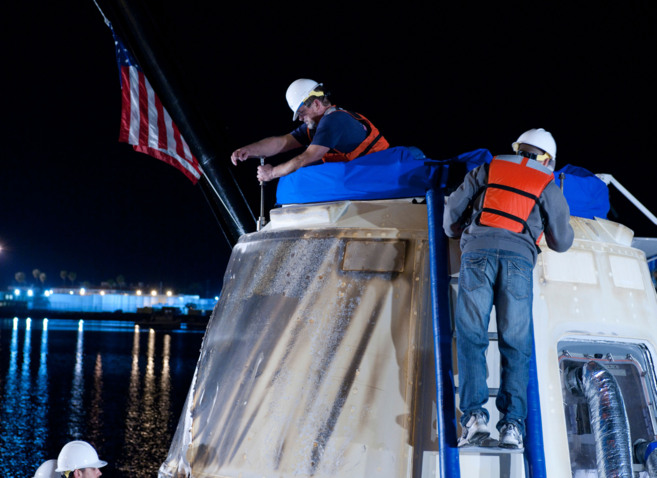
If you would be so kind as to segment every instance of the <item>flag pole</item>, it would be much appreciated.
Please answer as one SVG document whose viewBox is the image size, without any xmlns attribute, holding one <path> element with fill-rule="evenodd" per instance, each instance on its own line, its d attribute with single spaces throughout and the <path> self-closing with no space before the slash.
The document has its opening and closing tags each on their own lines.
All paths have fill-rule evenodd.
<svg viewBox="0 0 657 478">
<path fill-rule="evenodd" d="M 253 231 L 256 223 L 255 216 L 228 166 L 229 162 L 216 159 L 217 146 L 214 142 L 220 132 L 208 130 L 196 109 L 186 100 L 188 95 L 173 63 L 167 56 L 162 37 L 143 3 L 138 0 L 93 0 L 102 6 L 101 14 L 111 21 L 112 27 L 129 49 L 134 56 L 184 137 L 190 149 L 199 162 L 202 172 L 199 184 L 226 238 L 232 247 L 241 235 Z M 229 150 L 226 144 L 221 144 L 222 149 Z"/>
</svg>

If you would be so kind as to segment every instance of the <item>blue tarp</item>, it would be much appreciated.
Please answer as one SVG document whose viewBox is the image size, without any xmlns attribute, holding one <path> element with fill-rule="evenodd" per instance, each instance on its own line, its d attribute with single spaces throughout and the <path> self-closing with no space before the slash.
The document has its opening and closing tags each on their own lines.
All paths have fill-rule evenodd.
<svg viewBox="0 0 657 478">
<path fill-rule="evenodd" d="M 448 162 L 452 162 L 465 163 L 468 172 L 469 171 L 485 163 L 490 163 L 493 157 L 489 150 L 485 149 L 479 149 L 469 152 L 463 153 L 455 157 L 449 159 Z"/>
<path fill-rule="evenodd" d="M 607 185 L 600 179 L 589 171 L 583 168 L 571 165 L 566 165 L 565 167 L 555 172 L 555 180 L 558 185 L 561 185 L 560 176 L 563 172 L 565 176 L 563 182 L 563 191 L 570 208 L 570 215 L 592 219 L 596 217 L 602 218 L 606 218 L 610 208 L 609 194 Z"/>
<path fill-rule="evenodd" d="M 437 180 L 441 165 L 455 162 L 464 163 L 469 171 L 482 164 L 490 162 L 493 156 L 487 149 L 480 149 L 464 153 L 450 159 L 441 161 L 427 159 L 421 151 L 414 147 L 396 147 L 383 151 L 367 155 L 349 162 L 327 163 L 304 167 L 289 175 L 280 178 L 277 190 L 277 204 L 296 204 L 343 200 L 387 199 L 424 196 L 426 192 Z M 564 194 L 569 204 L 571 215 L 586 218 L 606 218 L 610 208 L 607 185 L 592 173 L 581 167 L 567 165 L 554 173 L 556 182 L 560 185 L 559 174 L 564 173 Z"/>
<path fill-rule="evenodd" d="M 442 162 L 427 159 L 421 151 L 414 147 L 394 147 L 383 151 L 367 155 L 349 162 L 327 163 L 305 167 L 279 179 L 277 191 L 277 204 L 292 204 L 342 200 L 388 199 L 410 197 L 423 197 L 435 180 Z"/>
</svg>

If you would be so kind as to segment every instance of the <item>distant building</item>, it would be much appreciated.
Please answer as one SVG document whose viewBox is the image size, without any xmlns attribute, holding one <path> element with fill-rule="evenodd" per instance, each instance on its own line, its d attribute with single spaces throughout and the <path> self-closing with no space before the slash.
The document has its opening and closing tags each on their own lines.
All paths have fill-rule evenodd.
<svg viewBox="0 0 657 478">
<path fill-rule="evenodd" d="M 162 294 L 156 291 L 88 289 L 80 288 L 55 288 L 36 292 L 32 289 L 23 287 L 9 289 L 5 294 L 0 302 L 0 307 L 43 311 L 135 313 L 145 310 L 159 309 L 164 307 L 180 309 L 180 313 L 186 314 L 198 311 L 211 311 L 219 298 L 201 298 L 197 295 L 182 295 L 169 292 Z"/>
</svg>

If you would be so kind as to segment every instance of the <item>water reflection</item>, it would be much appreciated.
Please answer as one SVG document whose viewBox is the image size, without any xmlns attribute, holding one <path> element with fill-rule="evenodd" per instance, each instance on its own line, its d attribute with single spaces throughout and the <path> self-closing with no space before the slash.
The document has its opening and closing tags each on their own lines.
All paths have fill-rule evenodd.
<svg viewBox="0 0 657 478">
<path fill-rule="evenodd" d="M 83 369 L 83 359 L 84 331 L 83 322 L 81 319 L 78 324 L 77 340 L 75 351 L 75 364 L 73 372 L 71 391 L 71 396 L 69 404 L 69 413 L 68 432 L 71 437 L 75 439 L 82 439 L 82 429 L 85 417 L 83 403 L 84 382 Z"/>
<path fill-rule="evenodd" d="M 28 318 L 22 331 L 20 321 L 15 318 L 12 322 L 7 370 L 5 377 L 0 376 L 0 386 L 4 384 L 4 390 L 0 390 L 2 398 L 0 412 L 0 455 L 3 459 L 15 453 L 22 457 L 18 463 L 24 465 L 31 459 L 41 460 L 44 455 L 37 450 L 44 445 L 47 436 L 47 404 L 48 398 L 45 357 L 47 350 L 47 329 L 41 331 L 40 359 L 36 383 L 32 384 L 31 375 L 32 353 L 32 321 Z M 3 351 L 5 343 L 0 343 L 0 351 Z M 5 357 L 3 352 L 2 357 L 4 362 Z"/>
<path fill-rule="evenodd" d="M 161 391 L 158 409 L 160 413 L 159 421 L 157 419 L 158 428 L 155 432 L 159 435 L 165 432 L 167 425 L 170 420 L 170 407 L 171 399 L 170 395 L 171 391 L 170 364 L 169 366 L 170 359 L 171 335 L 165 335 L 163 339 L 162 368 L 160 379 L 160 385 Z"/>
<path fill-rule="evenodd" d="M 132 467 L 136 465 L 141 468 L 148 467 L 158 462 L 155 472 L 163 458 L 158 457 L 159 451 L 149 447 L 144 447 L 144 443 L 154 436 L 163 436 L 169 427 L 170 404 L 171 400 L 169 359 L 171 337 L 167 334 L 162 336 L 162 366 L 160 372 L 159 390 L 157 384 L 156 365 L 157 333 L 152 329 L 148 329 L 144 374 L 142 384 L 141 363 L 143 357 L 140 353 L 140 328 L 136 325 L 133 338 L 131 367 L 124 442 L 125 446 L 121 455 L 121 459 L 117 466 L 119 470 L 126 472 Z"/>
<path fill-rule="evenodd" d="M 90 410 L 90 415 L 88 421 L 88 427 L 89 431 L 87 435 L 86 439 L 94 443 L 98 444 L 103 442 L 102 434 L 103 420 L 103 401 L 102 397 L 103 383 L 103 378 L 102 357 L 99 352 L 96 356 L 93 377 L 93 392 Z"/>
<path fill-rule="evenodd" d="M 0 319 L 0 458 L 0 476 L 28 476 L 43 461 L 55 457 L 63 444 L 73 439 L 84 439 L 92 443 L 110 464 L 105 470 L 107 476 L 118 474 L 117 469 L 134 477 L 155 476 L 167 453 L 194 371 L 203 332 L 179 332 L 146 330 L 122 321 L 112 324 L 98 324 L 80 321 Z"/>
<path fill-rule="evenodd" d="M 17 375 L 18 359 L 18 319 L 14 319 L 11 335 L 11 339 L 9 351 L 9 362 L 7 374 L 5 382 L 5 389 L 0 426 L 1 436 L 4 437 L 18 436 L 22 435 L 20 420 L 13 421 L 12 419 L 20 409 L 17 405 L 17 385 L 18 379 Z M 11 443 L 7 440 L 3 439 L 0 443 L 0 456 L 6 456 L 10 451 Z"/>
<path fill-rule="evenodd" d="M 131 364 L 130 379 L 128 391 L 127 416 L 124 431 L 125 435 L 124 440 L 125 445 L 122 455 L 127 458 L 116 465 L 119 470 L 127 472 L 130 466 L 130 461 L 133 457 L 138 455 L 138 441 L 136 438 L 138 433 L 139 415 L 138 405 L 139 401 L 140 375 L 139 364 L 140 342 L 140 327 L 135 324 L 132 345 Z"/>
<path fill-rule="evenodd" d="M 47 438 L 47 408 L 49 399 L 48 388 L 48 369 L 47 365 L 48 337 L 48 319 L 43 319 L 42 324 L 39 359 L 39 367 L 37 376 L 35 400 L 36 408 L 34 416 L 35 432 L 35 444 L 38 449 L 43 449 Z"/>
</svg>

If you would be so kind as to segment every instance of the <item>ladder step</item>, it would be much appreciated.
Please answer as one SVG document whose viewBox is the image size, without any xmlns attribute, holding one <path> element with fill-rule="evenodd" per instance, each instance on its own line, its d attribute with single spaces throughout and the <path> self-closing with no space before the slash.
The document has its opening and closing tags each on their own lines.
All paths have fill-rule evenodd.
<svg viewBox="0 0 657 478">
<path fill-rule="evenodd" d="M 520 454 L 524 453 L 524 449 L 519 449 L 503 448 L 498 446 L 498 440 L 492 439 L 487 439 L 481 446 L 465 446 L 458 449 L 460 454 L 465 455 L 476 455 L 497 456 L 501 456 L 515 454 Z"/>
</svg>

